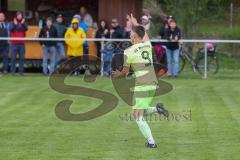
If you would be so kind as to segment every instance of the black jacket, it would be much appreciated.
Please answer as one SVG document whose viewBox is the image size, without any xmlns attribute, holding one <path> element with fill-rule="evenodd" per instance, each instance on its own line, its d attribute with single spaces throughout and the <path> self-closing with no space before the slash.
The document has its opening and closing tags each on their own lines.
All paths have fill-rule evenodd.
<svg viewBox="0 0 240 160">
<path fill-rule="evenodd" d="M 46 26 L 44 26 L 41 30 L 39 36 L 39 38 L 56 38 L 58 37 L 57 30 L 54 26 L 52 26 L 49 28 Z M 57 42 L 55 41 L 40 41 L 41 46 L 42 45 L 49 46 L 55 46 Z"/>
<path fill-rule="evenodd" d="M 109 38 L 115 39 L 119 39 L 123 38 L 124 34 L 124 29 L 119 26 L 115 28 L 114 27 L 114 32 L 112 33 L 109 31 L 106 37 Z"/>
<path fill-rule="evenodd" d="M 8 24 L 6 23 L 0 23 L 0 37 L 8 37 L 9 36 L 8 31 Z M 6 41 L 0 41 L 0 47 L 2 47 L 8 45 L 8 42 Z"/>
<path fill-rule="evenodd" d="M 179 41 L 181 38 L 181 30 L 177 27 L 173 30 L 170 29 L 170 27 L 167 31 L 167 38 L 169 41 L 171 36 L 172 36 L 172 40 L 173 38 L 174 40 L 177 35 Z M 174 50 L 179 49 L 179 42 L 168 42 L 167 44 L 167 48 L 171 50 Z"/>
<path fill-rule="evenodd" d="M 169 26 L 168 27 L 167 29 L 164 23 L 160 28 L 159 35 L 160 37 L 161 35 L 161 39 L 166 40 L 168 39 L 167 34 Z M 168 45 L 167 44 L 166 42 L 161 42 L 160 44 L 164 46 Z"/>
<path fill-rule="evenodd" d="M 169 25 L 167 29 L 165 25 L 163 25 L 160 27 L 159 36 L 161 36 L 161 39 L 167 39 L 167 32 L 169 27 Z"/>
<path fill-rule="evenodd" d="M 106 35 L 105 33 L 104 35 L 104 32 L 107 28 L 102 29 L 104 28 L 99 28 L 96 33 L 96 38 L 100 38 L 104 37 L 105 39 Z"/>
<path fill-rule="evenodd" d="M 57 32 L 57 38 L 64 38 L 64 36 L 66 32 L 67 29 L 63 23 L 57 23 L 57 22 L 52 25 L 56 28 Z M 65 42 L 63 41 L 58 41 L 61 42 Z"/>
</svg>

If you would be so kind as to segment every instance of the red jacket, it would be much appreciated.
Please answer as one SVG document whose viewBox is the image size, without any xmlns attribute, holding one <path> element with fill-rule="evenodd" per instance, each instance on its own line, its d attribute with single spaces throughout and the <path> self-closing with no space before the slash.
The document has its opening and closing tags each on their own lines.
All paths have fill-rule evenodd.
<svg viewBox="0 0 240 160">
<path fill-rule="evenodd" d="M 18 32 L 14 31 L 16 32 L 11 32 L 10 36 L 16 38 L 24 38 L 25 36 L 25 32 Z M 24 41 L 22 40 L 12 40 L 11 39 L 10 44 L 24 44 Z"/>
</svg>

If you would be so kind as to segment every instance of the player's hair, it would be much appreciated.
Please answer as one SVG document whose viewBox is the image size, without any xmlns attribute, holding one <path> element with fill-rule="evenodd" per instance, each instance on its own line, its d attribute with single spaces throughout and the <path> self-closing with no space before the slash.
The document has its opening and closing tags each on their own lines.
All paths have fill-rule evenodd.
<svg viewBox="0 0 240 160">
<path fill-rule="evenodd" d="M 145 35 L 145 30 L 143 26 L 135 26 L 134 28 L 133 26 L 133 30 L 142 40 Z"/>
</svg>

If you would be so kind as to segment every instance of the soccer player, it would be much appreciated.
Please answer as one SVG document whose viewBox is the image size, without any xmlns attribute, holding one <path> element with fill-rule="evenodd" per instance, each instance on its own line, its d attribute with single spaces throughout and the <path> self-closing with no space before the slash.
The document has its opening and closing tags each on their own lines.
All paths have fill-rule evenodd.
<svg viewBox="0 0 240 160">
<path fill-rule="evenodd" d="M 151 130 L 148 124 L 144 118 L 144 113 L 150 114 L 157 112 L 167 117 L 169 115 L 168 111 L 164 108 L 163 104 L 158 104 L 154 107 L 150 107 L 157 87 L 157 82 L 158 82 L 153 65 L 152 50 L 152 46 L 148 36 L 145 31 L 143 26 L 138 25 L 136 18 L 134 18 L 133 15 L 128 16 L 130 21 L 132 22 L 134 26 L 131 32 L 131 40 L 133 44 L 131 47 L 127 48 L 124 52 L 124 66 L 122 71 L 117 70 L 112 72 L 114 78 L 128 76 L 130 66 L 133 71 L 136 77 L 135 81 L 135 85 L 134 92 L 135 102 L 133 106 L 133 115 L 140 130 L 143 135 L 147 140 L 146 147 L 151 148 L 157 148 L 157 145 L 152 135 Z M 144 96 L 138 96 L 138 92 L 144 92 Z"/>
</svg>

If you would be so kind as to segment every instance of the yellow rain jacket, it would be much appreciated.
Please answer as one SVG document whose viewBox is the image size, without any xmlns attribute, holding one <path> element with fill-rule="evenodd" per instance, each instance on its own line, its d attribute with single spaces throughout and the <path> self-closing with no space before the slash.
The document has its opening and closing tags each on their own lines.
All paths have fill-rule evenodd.
<svg viewBox="0 0 240 160">
<path fill-rule="evenodd" d="M 65 44 L 66 43 L 68 48 L 67 53 L 68 56 L 79 56 L 83 55 L 83 47 L 84 41 L 82 40 L 65 40 Z M 69 28 L 65 34 L 65 38 L 86 38 L 86 35 L 84 31 L 79 27 L 75 32 L 72 27 L 70 28 Z M 74 18 L 72 21 L 72 25 L 74 23 L 80 24 L 79 23 L 78 19 Z"/>
</svg>

